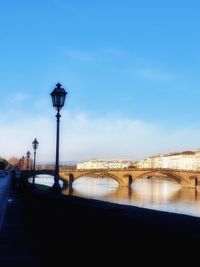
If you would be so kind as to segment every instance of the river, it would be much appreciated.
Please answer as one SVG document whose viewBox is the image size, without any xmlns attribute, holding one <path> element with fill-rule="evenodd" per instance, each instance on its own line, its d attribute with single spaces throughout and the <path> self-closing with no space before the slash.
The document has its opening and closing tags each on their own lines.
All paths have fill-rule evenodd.
<svg viewBox="0 0 200 267">
<path fill-rule="evenodd" d="M 86 198 L 97 199 L 115 203 L 130 205 L 151 209 L 195 216 L 200 217 L 200 194 L 197 190 L 185 188 L 181 188 L 180 184 L 172 180 L 160 178 L 158 177 L 150 179 L 139 179 L 133 182 L 130 188 L 119 186 L 117 182 L 110 178 L 82 177 L 74 182 L 72 190 L 68 188 L 63 190 L 62 193 L 66 195 L 70 194 L 73 195 Z M 36 183 L 49 185 L 50 187 L 53 183 L 53 176 L 39 175 L 36 179 Z"/>
</svg>

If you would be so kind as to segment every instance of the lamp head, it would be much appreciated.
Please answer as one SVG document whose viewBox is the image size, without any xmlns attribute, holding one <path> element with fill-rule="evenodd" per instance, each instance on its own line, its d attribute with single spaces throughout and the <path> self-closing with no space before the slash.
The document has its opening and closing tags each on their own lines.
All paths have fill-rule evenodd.
<svg viewBox="0 0 200 267">
<path fill-rule="evenodd" d="M 33 142 L 32 143 L 33 148 L 35 151 L 38 147 L 39 143 L 36 138 L 35 138 Z"/>
<path fill-rule="evenodd" d="M 57 85 L 56 83 L 56 88 L 54 89 L 50 95 L 51 95 L 52 101 L 53 106 L 55 107 L 58 112 L 59 112 L 64 105 L 65 101 L 65 100 L 67 93 L 64 88 L 62 88 L 60 83 L 58 83 Z"/>
</svg>

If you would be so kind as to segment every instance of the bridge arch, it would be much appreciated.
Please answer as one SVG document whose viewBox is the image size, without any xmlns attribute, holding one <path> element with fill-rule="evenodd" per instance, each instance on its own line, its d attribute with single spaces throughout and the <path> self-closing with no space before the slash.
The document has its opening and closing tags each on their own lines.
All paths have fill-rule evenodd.
<svg viewBox="0 0 200 267">
<path fill-rule="evenodd" d="M 160 171 L 152 170 L 153 171 L 145 172 L 135 177 L 134 178 L 133 180 L 135 181 L 136 179 L 140 179 L 144 176 L 152 176 L 159 173 L 159 174 L 164 175 L 170 178 L 171 178 L 180 184 L 181 184 L 182 178 L 182 177 L 177 174 L 174 174 L 173 172 L 162 170 L 164 171 Z"/>
<path fill-rule="evenodd" d="M 82 177 L 87 176 L 91 177 L 93 176 L 98 178 L 99 177 L 106 178 L 104 177 L 108 178 L 111 178 L 117 182 L 118 184 L 123 185 L 124 181 L 119 177 L 118 176 L 108 172 L 88 172 L 76 174 L 72 172 L 73 173 L 69 173 L 69 180 L 71 180 L 71 184 L 75 181 Z"/>
</svg>

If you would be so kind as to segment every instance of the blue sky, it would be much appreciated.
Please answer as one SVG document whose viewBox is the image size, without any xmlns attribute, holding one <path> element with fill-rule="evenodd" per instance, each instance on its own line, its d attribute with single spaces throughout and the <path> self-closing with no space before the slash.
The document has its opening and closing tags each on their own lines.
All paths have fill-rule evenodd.
<svg viewBox="0 0 200 267">
<path fill-rule="evenodd" d="M 200 148 L 200 111 L 199 106 L 200 92 L 199 88 L 200 80 L 200 1 L 168 0 L 164 1 L 148 0 L 99 1 L 57 0 L 39 1 L 11 0 L 0 2 L 0 95 L 1 129 L 0 154 L 8 158 L 13 155 L 21 156 L 28 150 L 33 139 L 37 137 L 40 143 L 37 159 L 44 161 L 54 159 L 55 132 L 54 112 L 49 95 L 57 82 L 61 82 L 69 93 L 62 113 L 61 160 L 82 160 L 90 158 L 142 158 L 149 155 L 177 150 Z"/>
</svg>

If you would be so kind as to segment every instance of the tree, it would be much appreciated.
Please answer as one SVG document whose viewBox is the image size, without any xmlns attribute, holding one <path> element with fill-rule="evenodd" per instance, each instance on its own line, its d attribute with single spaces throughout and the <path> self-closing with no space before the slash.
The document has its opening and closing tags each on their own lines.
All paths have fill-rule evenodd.
<svg viewBox="0 0 200 267">
<path fill-rule="evenodd" d="M 16 165 L 19 161 L 20 160 L 16 157 L 15 156 L 11 157 L 8 161 L 11 165 Z"/>
<path fill-rule="evenodd" d="M 0 158 L 0 170 L 4 170 L 8 165 L 8 161 L 6 159 L 2 158 Z"/>
</svg>

